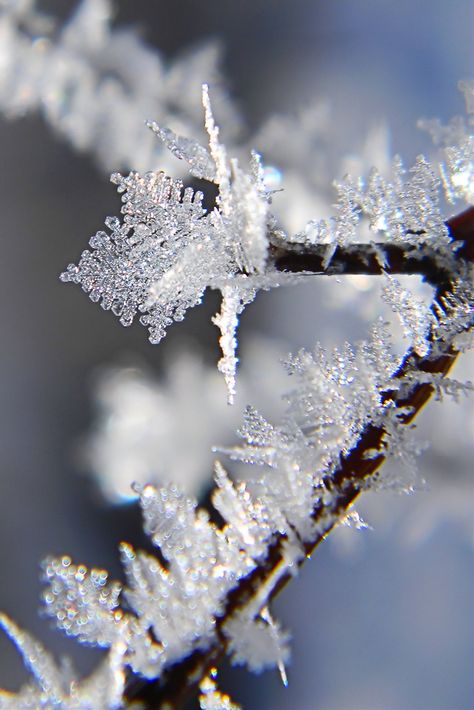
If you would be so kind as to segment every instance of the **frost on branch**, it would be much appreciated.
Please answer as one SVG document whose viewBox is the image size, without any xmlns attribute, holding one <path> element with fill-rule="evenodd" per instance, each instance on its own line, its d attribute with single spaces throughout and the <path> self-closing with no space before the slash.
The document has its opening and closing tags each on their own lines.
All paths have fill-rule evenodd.
<svg viewBox="0 0 474 710">
<path fill-rule="evenodd" d="M 236 331 L 239 316 L 259 290 L 294 282 L 298 276 L 277 271 L 272 261 L 273 249 L 324 247 L 323 270 L 327 270 L 338 248 L 352 247 L 376 234 L 379 241 L 411 248 L 413 257 L 422 259 L 427 248 L 439 268 L 450 271 L 456 248 L 450 239 L 440 205 L 442 180 L 438 169 L 420 155 L 407 174 L 400 159 L 394 158 L 389 178 L 374 169 L 366 181 L 348 176 L 336 184 L 338 198 L 335 217 L 311 222 L 290 241 L 277 227 L 276 220 L 269 210 L 272 192 L 265 178 L 265 171 L 257 154 L 252 153 L 248 171 L 243 171 L 237 160 L 229 157 L 212 114 L 207 86 L 203 86 L 203 101 L 209 148 L 154 123 L 148 124 L 175 156 L 187 162 L 191 175 L 215 183 L 218 189 L 215 209 L 204 211 L 201 194 L 162 173 L 130 173 L 127 177 L 114 173 L 112 177 L 123 197 L 122 220 L 109 218 L 105 221 L 111 233 L 99 232 L 89 241 L 92 249 L 84 252 L 77 267 L 71 263 L 61 279 L 77 283 L 106 309 L 112 309 L 124 325 L 130 324 L 137 313 L 141 314 L 140 321 L 149 328 L 151 341 L 157 343 L 163 338 L 169 325 L 184 318 L 186 311 L 200 302 L 207 287 L 222 292 L 222 309 L 213 319 L 221 332 L 220 342 L 223 355 L 218 365 L 226 380 L 229 402 L 233 401 L 235 393 L 236 351 Z M 423 331 L 412 326 L 423 319 L 424 311 L 416 310 L 407 329 L 417 352 L 427 351 Z M 393 310 L 401 312 L 409 299 L 415 305 L 417 300 L 392 287 L 389 296 Z M 386 267 L 383 250 L 372 245 L 382 268 Z M 458 163 L 452 161 L 443 174 L 459 174 Z"/>
<path fill-rule="evenodd" d="M 398 316 L 403 326 L 404 334 L 408 339 L 417 353 L 422 356 L 427 354 L 429 347 L 429 336 L 434 323 L 434 315 L 428 305 L 425 305 L 423 301 L 408 289 L 403 287 L 395 277 L 385 274 L 385 282 L 382 294 L 382 298 L 392 309 Z"/>
<path fill-rule="evenodd" d="M 149 486 L 138 489 L 144 518 L 144 527 L 166 562 L 166 567 L 155 557 L 134 550 L 127 544 L 122 544 L 122 558 L 127 580 L 122 596 L 126 608 L 118 608 L 116 599 L 121 587 L 115 583 L 108 584 L 105 573 L 70 564 L 69 558 L 47 561 L 45 578 L 49 585 L 44 595 L 47 614 L 55 618 L 59 627 L 82 642 L 111 646 L 121 641 L 127 646 L 123 660 L 137 672 L 152 678 L 159 676 L 165 666 L 187 655 L 193 650 L 208 647 L 213 641 L 216 631 L 216 620 L 223 612 L 222 603 L 230 589 L 255 567 L 255 560 L 266 551 L 265 542 L 273 531 L 261 505 L 253 503 L 244 486 L 234 489 L 223 469 L 218 468 L 215 507 L 229 521 L 222 531 L 210 522 L 207 512 L 197 509 L 196 501 L 185 496 L 174 486 L 159 489 Z"/>
<path fill-rule="evenodd" d="M 88 678 L 79 680 L 66 658 L 59 666 L 41 644 L 4 615 L 0 613 L 0 624 L 15 644 L 23 658 L 25 665 L 32 673 L 33 681 L 27 684 L 17 693 L 0 690 L 0 709 L 5 710 L 33 710 L 57 708 L 64 710 L 88 710 L 102 708 L 112 710 L 122 707 L 122 698 L 125 680 L 125 670 L 123 662 L 123 655 L 126 648 L 122 642 L 113 643 L 106 658 Z"/>
<path fill-rule="evenodd" d="M 242 433 L 246 445 L 228 451 L 232 457 L 260 465 L 261 473 L 247 482 L 233 483 L 221 465 L 216 464 L 213 504 L 226 523 L 219 529 L 193 499 L 173 485 L 166 487 L 138 486 L 145 530 L 161 553 L 160 557 L 137 551 L 125 543 L 120 546 L 127 584 L 109 583 L 105 572 L 72 565 L 68 558 L 46 561 L 46 611 L 65 632 L 83 642 L 122 650 L 122 663 L 147 679 L 164 678 L 169 668 L 194 655 L 208 660 L 218 651 L 227 651 L 235 663 L 245 663 L 254 670 L 276 664 L 285 680 L 284 663 L 288 654 L 286 636 L 272 619 L 267 607 L 277 588 L 295 573 L 313 547 L 350 512 L 347 508 L 361 490 L 375 486 L 371 475 L 355 476 L 355 469 L 344 470 L 347 461 L 376 462 L 370 475 L 390 452 L 412 466 L 412 449 L 404 433 L 415 408 L 410 403 L 426 385 L 433 388 L 447 355 L 451 363 L 453 342 L 472 327 L 472 288 L 461 283 L 436 303 L 429 351 L 423 358 L 412 351 L 400 362 L 389 351 L 389 337 L 383 324 L 375 325 L 370 342 L 325 352 L 318 346 L 313 353 L 303 351 L 288 359 L 287 368 L 295 383 L 288 397 L 287 414 L 279 425 L 270 424 L 253 410 L 248 410 Z M 431 364 L 435 366 L 433 378 L 429 374 Z"/>
<path fill-rule="evenodd" d="M 127 584 L 109 583 L 105 572 L 72 565 L 69 558 L 47 560 L 44 577 L 49 585 L 44 595 L 47 613 L 68 634 L 83 642 L 109 647 L 120 642 L 125 645 L 124 660 L 134 671 L 152 679 L 161 675 L 166 668 L 194 652 L 214 646 L 220 623 L 228 642 L 228 650 L 235 662 L 244 662 L 255 670 L 278 664 L 283 675 L 288 652 L 286 635 L 281 633 L 266 607 L 275 588 L 285 575 L 294 573 L 305 555 L 304 546 L 325 528 L 339 522 L 340 511 L 331 511 L 332 494 L 322 480 L 338 468 L 340 454 L 349 452 L 369 423 L 386 426 L 388 433 L 395 429 L 392 401 L 386 402 L 381 394 L 384 389 L 397 390 L 393 375 L 398 363 L 389 353 L 387 335 L 380 325 L 374 329 L 372 342 L 326 354 L 321 349 L 313 355 L 302 351 L 288 362 L 288 369 L 297 382 L 288 397 L 288 412 L 283 424 L 275 428 L 254 412 L 248 411 L 243 431 L 248 446 L 229 451 L 232 456 L 256 463 L 269 464 L 255 480 L 233 484 L 222 466 L 216 463 L 213 504 L 227 524 L 221 529 L 211 522 L 208 514 L 173 484 L 167 487 L 137 486 L 144 518 L 144 528 L 164 560 L 122 544 L 121 549 Z M 230 592 L 266 558 L 271 543 L 279 537 L 282 548 L 281 560 L 255 594 L 226 618 L 225 604 Z M 314 521 L 311 513 L 320 502 L 327 510 L 322 520 Z"/>
<path fill-rule="evenodd" d="M 373 327 L 371 342 L 362 342 L 354 347 L 349 344 L 328 352 L 318 345 L 310 352 L 303 350 L 287 359 L 286 367 L 294 385 L 285 396 L 287 404 L 285 416 L 278 425 L 271 424 L 252 407 L 248 407 L 239 433 L 245 445 L 218 449 L 233 459 L 262 467 L 249 474 L 249 486 L 271 509 L 279 508 L 283 529 L 290 525 L 304 540 L 311 536 L 311 513 L 317 497 L 323 493 L 320 487 L 324 478 L 336 469 L 340 462 L 340 456 L 348 453 L 355 445 L 363 429 L 370 423 L 375 425 L 392 417 L 391 404 L 383 400 L 381 393 L 384 389 L 398 387 L 393 376 L 400 362 L 391 351 L 388 330 L 382 322 Z"/>
<path fill-rule="evenodd" d="M 396 156 L 392 163 L 390 177 L 385 179 L 374 167 L 366 182 L 361 179 L 356 180 L 349 176 L 335 184 L 337 192 L 336 215 L 328 219 L 310 222 L 296 238 L 307 244 L 327 243 L 327 263 L 329 263 L 337 246 L 346 246 L 353 242 L 363 220 L 366 220 L 373 235 L 393 243 L 412 244 L 421 250 L 425 245 L 449 254 L 450 240 L 441 210 L 440 199 L 441 180 L 429 162 L 422 156 L 418 156 L 414 166 L 407 172 L 400 158 Z"/>
<path fill-rule="evenodd" d="M 236 344 L 235 335 L 239 315 L 246 304 L 252 301 L 258 289 L 276 286 L 288 277 L 266 268 L 269 195 L 264 185 L 258 156 L 252 156 L 251 173 L 245 173 L 235 160 L 228 158 L 224 146 L 220 144 L 209 101 L 207 87 L 203 87 L 203 97 L 209 141 L 206 177 L 216 182 L 219 191 L 216 209 L 206 213 L 202 205 L 202 194 L 161 173 L 147 173 L 144 177 L 133 171 L 127 178 L 115 173 L 112 178 L 123 195 L 122 220 L 110 217 L 105 222 L 111 233 L 99 232 L 89 241 L 92 249 L 83 252 L 78 266 L 71 264 L 61 277 L 63 281 L 78 282 L 94 301 L 100 301 L 103 309 L 112 309 L 123 325 L 129 325 L 137 313 L 141 313 L 140 322 L 149 328 L 151 342 L 159 343 L 171 322 L 182 320 L 188 308 L 198 305 L 207 287 L 220 290 L 223 297 L 221 312 L 213 320 L 222 332 L 220 341 L 223 354 L 219 367 L 225 377 L 231 402 L 235 393 Z M 195 167 L 196 148 L 179 144 L 180 155 L 189 161 L 192 172 Z M 202 147 L 200 156 L 207 152 Z"/>
</svg>

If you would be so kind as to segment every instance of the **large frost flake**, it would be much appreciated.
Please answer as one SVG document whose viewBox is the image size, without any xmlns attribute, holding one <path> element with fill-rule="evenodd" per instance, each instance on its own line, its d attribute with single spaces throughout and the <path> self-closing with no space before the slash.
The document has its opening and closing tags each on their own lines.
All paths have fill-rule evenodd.
<svg viewBox="0 0 474 710">
<path fill-rule="evenodd" d="M 188 308 L 198 305 L 207 287 L 220 290 L 223 296 L 223 307 L 215 322 L 221 330 L 222 358 L 218 366 L 225 376 L 231 403 L 235 394 L 236 346 L 235 333 L 239 316 L 246 304 L 252 301 L 258 289 L 278 285 L 278 281 L 266 271 L 268 210 L 269 194 L 265 189 L 259 156 L 252 154 L 249 173 L 243 172 L 235 159 L 229 159 L 225 148 L 219 141 L 219 132 L 212 114 L 207 89 L 204 85 L 203 96 L 210 150 L 151 123 L 152 128 L 174 153 L 188 162 L 191 174 L 217 183 L 218 193 L 215 209 L 207 213 L 202 206 L 202 194 L 161 173 L 140 174 L 133 172 L 126 177 L 116 173 L 111 178 L 122 195 L 122 220 L 109 217 L 106 221 L 110 234 L 100 230 L 90 241 L 91 250 L 84 251 L 78 265 L 70 264 L 60 279 L 80 284 L 93 301 L 100 301 L 103 309 L 112 309 L 123 325 L 130 325 L 137 313 L 141 313 L 140 322 L 149 328 L 151 343 L 157 343 L 165 336 L 167 327 L 174 321 L 182 321 Z"/>
</svg>

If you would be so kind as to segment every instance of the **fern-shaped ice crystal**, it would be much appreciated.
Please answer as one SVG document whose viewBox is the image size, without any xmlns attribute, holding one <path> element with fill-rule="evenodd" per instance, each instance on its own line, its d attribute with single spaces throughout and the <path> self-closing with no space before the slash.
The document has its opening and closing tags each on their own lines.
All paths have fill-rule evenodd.
<svg viewBox="0 0 474 710">
<path fill-rule="evenodd" d="M 229 159 L 224 147 L 219 141 L 206 86 L 203 87 L 203 98 L 209 142 L 209 151 L 190 140 L 184 140 L 153 125 L 153 129 L 169 143 L 172 150 L 189 161 L 191 173 L 216 183 L 219 191 L 216 208 L 208 212 L 203 207 L 202 194 L 161 173 L 148 173 L 142 176 L 133 171 L 126 177 L 116 173 L 111 176 L 123 196 L 122 219 L 108 217 L 106 224 L 111 233 L 99 232 L 90 240 L 91 250 L 84 251 L 78 265 L 71 264 L 61 277 L 63 281 L 78 282 L 94 301 L 100 301 L 103 308 L 112 310 L 124 325 L 129 325 L 137 313 L 141 314 L 140 321 L 149 328 L 151 342 L 157 343 L 164 337 L 167 327 L 174 321 L 182 320 L 187 310 L 199 303 L 207 287 L 220 290 L 223 297 L 221 312 L 213 320 L 222 332 L 220 341 L 223 354 L 219 367 L 225 376 L 231 402 L 235 391 L 236 346 L 235 333 L 239 316 L 246 304 L 252 301 L 258 289 L 277 285 L 284 277 L 266 269 L 268 212 L 268 194 L 264 185 L 258 155 L 252 156 L 250 173 L 244 172 L 235 160 Z"/>
</svg>

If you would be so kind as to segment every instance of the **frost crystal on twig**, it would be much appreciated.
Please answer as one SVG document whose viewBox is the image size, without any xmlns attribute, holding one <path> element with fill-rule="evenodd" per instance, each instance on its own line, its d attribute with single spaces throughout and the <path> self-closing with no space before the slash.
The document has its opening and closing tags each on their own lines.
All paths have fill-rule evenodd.
<svg viewBox="0 0 474 710">
<path fill-rule="evenodd" d="M 414 349 L 419 355 L 424 356 L 428 351 L 429 347 L 429 343 L 428 339 L 434 322 L 434 316 L 429 306 L 424 304 L 421 299 L 402 286 L 398 280 L 388 274 L 385 274 L 386 281 L 382 293 L 382 297 L 385 301 L 399 317 L 403 327 L 404 334 L 410 341 Z"/>
<path fill-rule="evenodd" d="M 72 565 L 69 558 L 47 560 L 44 576 L 49 585 L 44 595 L 46 610 L 66 632 L 84 642 L 112 646 L 120 641 L 126 645 L 125 660 L 135 671 L 152 678 L 158 676 L 165 665 L 174 662 L 193 649 L 205 648 L 210 645 L 215 634 L 216 618 L 222 613 L 221 604 L 229 590 L 255 566 L 255 560 L 266 551 L 265 541 L 274 531 L 261 506 L 253 503 L 245 488 L 235 489 L 220 466 L 216 471 L 218 490 L 215 495 L 215 505 L 221 514 L 227 516 L 228 525 L 219 531 L 204 510 L 197 510 L 196 501 L 183 495 L 175 486 L 159 489 L 149 486 L 138 488 L 143 512 L 145 530 L 160 549 L 167 565 L 163 567 L 159 560 L 124 543 L 120 546 L 128 584 L 122 592 L 128 611 L 117 606 L 117 597 L 121 590 L 120 584 L 107 582 L 107 575 L 99 570 L 87 570 L 81 566 Z"/>
<path fill-rule="evenodd" d="M 339 464 L 340 455 L 349 452 L 356 442 L 362 429 L 370 422 L 375 424 L 389 415 L 389 406 L 381 398 L 380 394 L 385 388 L 394 386 L 393 375 L 400 362 L 391 352 L 389 334 L 384 324 L 380 323 L 373 327 L 371 341 L 359 343 L 354 349 L 349 343 L 328 353 L 320 346 L 316 346 L 313 352 L 302 350 L 287 359 L 286 368 L 294 383 L 292 388 L 285 396 L 287 403 L 286 414 L 278 425 L 271 424 L 252 407 L 247 407 L 240 433 L 245 445 L 219 449 L 233 459 L 263 467 L 263 474 L 250 474 L 252 486 L 271 508 L 278 506 L 287 522 L 296 529 L 303 538 L 310 534 L 306 526 L 310 525 L 310 515 L 320 482 Z"/>
<path fill-rule="evenodd" d="M 355 240 L 356 229 L 363 218 L 367 220 L 371 231 L 390 242 L 412 244 L 421 250 L 424 245 L 429 245 L 443 253 L 450 253 L 450 240 L 440 207 L 440 189 L 441 181 L 428 161 L 422 156 L 418 157 L 413 167 L 407 172 L 398 156 L 392 162 L 390 179 L 386 179 L 376 169 L 372 170 L 365 185 L 363 179 L 355 180 L 349 176 L 335 184 L 338 196 L 335 216 L 329 219 L 309 222 L 305 230 L 294 238 L 310 244 L 325 243 L 334 247 L 348 245 Z"/>
<path fill-rule="evenodd" d="M 232 457 L 264 465 L 260 476 L 234 485 L 221 464 L 216 463 L 213 504 L 226 523 L 222 529 L 210 521 L 208 513 L 198 508 L 196 500 L 184 494 L 175 484 L 167 487 L 137 486 L 144 518 L 144 528 L 155 546 L 159 547 L 163 561 L 123 543 L 120 550 L 128 584 L 124 587 L 108 580 L 105 572 L 71 564 L 69 557 L 47 560 L 45 567 L 46 590 L 44 596 L 47 612 L 65 632 L 83 642 L 109 647 L 124 643 L 124 662 L 136 672 L 150 678 L 158 677 L 171 665 L 195 651 L 204 651 L 216 643 L 216 633 L 224 633 L 233 662 L 248 664 L 254 671 L 276 664 L 285 679 L 284 664 L 288 656 L 287 638 L 271 618 L 266 605 L 281 579 L 296 572 L 305 555 L 305 547 L 317 535 L 341 521 L 341 511 L 331 505 L 336 492 L 327 487 L 328 476 L 339 467 L 341 454 L 348 455 L 368 426 L 384 427 L 386 437 L 380 445 L 411 463 L 411 451 L 404 441 L 403 410 L 396 409 L 393 397 L 398 388 L 396 373 L 399 362 L 390 355 L 388 335 L 381 324 L 375 327 L 371 342 L 326 353 L 319 347 L 313 355 L 302 350 L 286 364 L 296 383 L 288 397 L 287 415 L 280 426 L 272 426 L 253 410 L 248 409 L 242 432 L 247 446 L 228 450 Z M 225 606 L 230 592 L 254 571 L 268 554 L 269 546 L 279 538 L 282 557 L 255 592 L 226 617 Z M 318 505 L 325 512 L 318 521 L 311 516 Z M 392 397 L 383 397 L 383 391 L 392 391 Z"/>
<path fill-rule="evenodd" d="M 243 171 L 235 158 L 229 158 L 225 146 L 221 142 L 210 104 L 208 88 L 203 85 L 203 102 L 209 149 L 153 122 L 149 126 L 176 156 L 188 163 L 191 174 L 215 183 L 218 189 L 215 209 L 206 212 L 202 205 L 202 194 L 161 173 L 131 174 L 127 177 L 116 173 L 111 176 L 123 195 L 122 220 L 109 218 L 105 221 L 111 233 L 99 232 L 89 241 L 93 251 L 85 250 L 77 266 L 72 263 L 60 278 L 77 283 L 106 309 L 111 308 L 125 326 L 130 324 L 137 313 L 141 313 L 140 321 L 149 328 L 151 341 L 157 343 L 163 338 L 169 325 L 184 318 L 186 311 L 200 302 L 207 287 L 222 291 L 222 311 L 213 318 L 221 333 L 220 342 L 223 355 L 218 365 L 227 383 L 229 403 L 234 400 L 237 359 L 235 335 L 239 316 L 258 291 L 295 281 L 295 275 L 280 273 L 274 267 L 269 240 L 278 234 L 279 248 L 288 243 L 286 235 L 277 230 L 275 217 L 268 211 L 272 193 L 265 179 L 265 171 L 257 154 L 252 153 L 248 172 Z M 366 182 L 348 176 L 335 184 L 338 194 L 335 217 L 311 222 L 293 238 L 292 244 L 301 247 L 324 246 L 323 270 L 327 269 L 338 248 L 349 247 L 357 242 L 357 233 L 363 216 L 372 231 L 388 243 L 410 246 L 413 258 L 422 258 L 425 246 L 430 249 L 440 269 L 451 270 L 454 250 L 440 207 L 441 178 L 438 170 L 420 155 L 408 174 L 398 157 L 394 159 L 389 179 L 374 169 Z M 421 330 L 413 330 L 413 317 L 410 327 L 419 353 L 426 347 Z M 455 159 L 446 169 L 443 180 L 460 172 Z M 384 253 L 374 245 L 373 250 L 384 267 Z M 391 301 L 392 309 L 404 309 L 404 297 L 397 303 Z"/>
<path fill-rule="evenodd" d="M 0 618 L 33 672 L 36 684 L 13 699 L 3 693 L 5 705 L 76 708 L 115 707 L 122 701 L 125 668 L 147 679 L 163 678 L 192 659 L 201 659 L 185 681 L 196 684 L 223 652 L 257 670 L 276 664 L 284 680 L 288 640 L 268 611 L 269 601 L 333 526 L 348 516 L 348 508 L 362 489 L 372 487 L 380 464 L 390 452 L 411 469 L 415 452 L 410 441 L 410 420 L 432 391 L 443 392 L 440 382 L 472 328 L 472 293 L 459 263 L 440 209 L 440 186 L 451 200 L 472 198 L 472 140 L 458 121 L 450 132 L 438 127 L 445 149 L 443 162 L 436 166 L 420 156 L 408 173 L 397 157 L 390 170 L 373 171 L 366 180 L 347 177 L 335 183 L 338 196 L 334 218 L 312 221 L 295 239 L 295 245 L 323 247 L 322 270 L 327 270 L 339 252 L 356 245 L 361 221 L 387 245 L 410 247 L 410 260 L 432 256 L 441 278 L 436 301 L 428 312 L 393 280 L 384 297 L 402 317 L 412 345 L 403 361 L 391 356 L 384 326 L 376 325 L 370 342 L 326 352 L 320 346 L 287 359 L 287 369 L 294 382 L 283 421 L 274 425 L 249 406 L 241 431 L 244 445 L 225 450 L 233 459 L 254 464 L 259 473 L 236 485 L 219 462 L 215 466 L 214 506 L 225 522 L 219 528 L 193 498 L 176 485 L 136 485 L 146 530 L 159 553 L 149 555 L 122 542 L 120 549 L 127 583 L 109 582 L 107 572 L 72 564 L 69 556 L 45 561 L 45 611 L 64 632 L 80 641 L 110 649 L 104 668 L 81 684 L 65 675 L 43 649 L 5 617 Z M 34 36 L 44 19 L 32 11 L 32 2 L 10 2 L 0 20 L 1 55 L 0 104 L 6 112 L 27 112 L 42 105 L 48 119 L 78 147 L 100 149 L 99 158 L 119 168 L 133 161 L 138 169 L 155 167 L 156 148 L 149 148 L 152 134 L 137 143 L 134 111 L 162 119 L 149 125 L 174 156 L 188 163 L 190 175 L 217 185 L 216 208 L 205 211 L 202 195 L 162 172 L 111 176 L 123 196 L 122 219 L 107 218 L 108 232 L 97 232 L 77 266 L 71 264 L 61 279 L 75 282 L 128 326 L 138 313 L 153 342 L 160 342 L 172 322 L 183 320 L 188 309 L 199 303 L 208 287 L 222 292 L 222 308 L 213 321 L 219 327 L 222 353 L 219 368 L 225 377 L 230 401 L 234 398 L 238 317 L 257 292 L 289 279 L 273 269 L 272 257 L 287 241 L 269 211 L 273 185 L 257 154 L 252 152 L 248 170 L 228 155 L 212 113 L 207 87 L 202 90 L 209 147 L 179 134 L 193 128 L 187 108 L 187 84 L 197 82 L 188 62 L 164 70 L 132 32 L 116 33 L 110 30 L 110 4 L 105 0 L 84 0 L 72 21 L 57 36 L 44 25 L 44 36 Z M 237 710 L 210 679 L 201 684 L 203 708 Z M 386 253 L 380 245 L 369 245 L 382 269 Z M 463 389 L 451 383 L 443 387 L 456 397 Z M 205 51 L 195 63 L 209 65 Z M 177 131 L 158 125 L 169 120 Z M 447 133 L 456 146 L 444 144 Z"/>
<path fill-rule="evenodd" d="M 142 314 L 140 321 L 149 328 L 151 341 L 156 344 L 163 338 L 170 323 L 183 319 L 186 311 L 200 302 L 207 287 L 221 290 L 223 297 L 222 311 L 214 320 L 221 331 L 222 358 L 218 368 L 224 373 L 231 403 L 235 393 L 236 346 L 235 333 L 239 315 L 246 304 L 252 301 L 258 289 L 278 285 L 285 277 L 266 270 L 268 213 L 269 196 L 263 183 L 258 156 L 252 156 L 249 174 L 242 171 L 236 160 L 228 158 L 225 147 L 219 142 L 219 132 L 212 114 L 207 89 L 204 85 L 203 97 L 209 141 L 209 155 L 203 147 L 199 152 L 194 143 L 183 143 L 177 138 L 167 140 L 196 173 L 196 154 L 200 165 L 206 163 L 206 171 L 199 169 L 199 173 L 216 182 L 219 192 L 214 210 L 207 212 L 202 207 L 202 194 L 183 187 L 182 183 L 159 173 L 111 175 L 123 195 L 122 220 L 108 217 L 106 224 L 111 233 L 99 232 L 89 241 L 92 249 L 83 252 L 78 266 L 71 264 L 61 277 L 63 281 L 79 282 L 94 302 L 100 300 L 103 308 L 113 310 L 123 325 L 129 325 L 138 311 Z M 209 172 L 213 163 L 214 173 Z"/>
</svg>

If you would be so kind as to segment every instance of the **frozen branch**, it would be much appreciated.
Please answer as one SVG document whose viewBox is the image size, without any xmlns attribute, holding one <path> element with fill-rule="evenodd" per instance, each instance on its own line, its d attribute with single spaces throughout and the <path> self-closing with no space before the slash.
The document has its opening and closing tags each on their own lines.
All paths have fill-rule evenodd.
<svg viewBox="0 0 474 710">
<path fill-rule="evenodd" d="M 300 556 L 288 556 L 288 547 L 295 544 L 286 534 L 275 535 L 260 563 L 229 592 L 221 615 L 217 618 L 214 641 L 205 650 L 196 650 L 186 658 L 165 670 L 159 679 L 148 681 L 130 676 L 126 691 L 127 701 L 140 701 L 143 708 L 179 708 L 186 698 L 196 691 L 201 680 L 224 657 L 229 640 L 224 631 L 225 625 L 249 606 L 258 608 L 263 588 L 266 600 L 274 598 L 295 574 L 294 566 L 300 567 L 347 512 L 361 492 L 373 485 L 388 452 L 386 427 L 369 423 L 362 431 L 357 443 L 346 455 L 341 454 L 339 465 L 321 481 L 321 489 L 328 493 L 320 496 L 312 512 L 314 536 L 304 542 L 297 536 L 301 549 Z M 436 289 L 436 299 L 433 303 L 444 338 L 439 340 L 432 336 L 430 350 L 423 356 L 409 350 L 393 377 L 394 387 L 382 392 L 381 399 L 395 408 L 398 421 L 403 425 L 409 425 L 434 393 L 434 386 L 419 374 L 446 376 L 458 356 L 456 336 L 473 325 L 472 304 L 466 303 L 461 316 L 451 305 L 458 278 L 474 259 L 474 207 L 447 221 L 451 240 L 464 243 L 456 251 L 457 270 L 448 273 L 439 269 L 435 261 L 429 258 L 415 259 L 410 247 L 383 245 L 391 273 L 422 273 Z M 329 270 L 322 269 L 318 247 L 308 255 L 301 249 L 282 254 L 275 250 L 276 264 L 286 268 L 324 273 L 380 273 L 380 266 L 370 246 L 357 245 L 337 251 Z M 365 263 L 366 271 L 360 270 Z"/>
<path fill-rule="evenodd" d="M 450 269 L 445 260 L 445 254 L 440 260 L 438 250 L 425 244 L 422 249 L 416 244 L 379 242 L 375 243 L 354 243 L 337 247 L 328 265 L 326 262 L 327 244 L 310 244 L 290 243 L 276 235 L 270 235 L 270 258 L 278 271 L 294 273 L 306 272 L 321 275 L 379 275 L 386 273 L 393 275 L 419 275 L 436 288 L 450 280 Z M 471 227 L 474 216 L 474 209 L 472 207 L 447 222 L 453 242 L 462 242 L 468 235 L 464 233 Z M 454 259 L 464 258 L 473 261 L 474 245 L 467 242 L 452 253 Z M 423 232 L 418 232 L 416 236 L 422 236 Z"/>
</svg>

